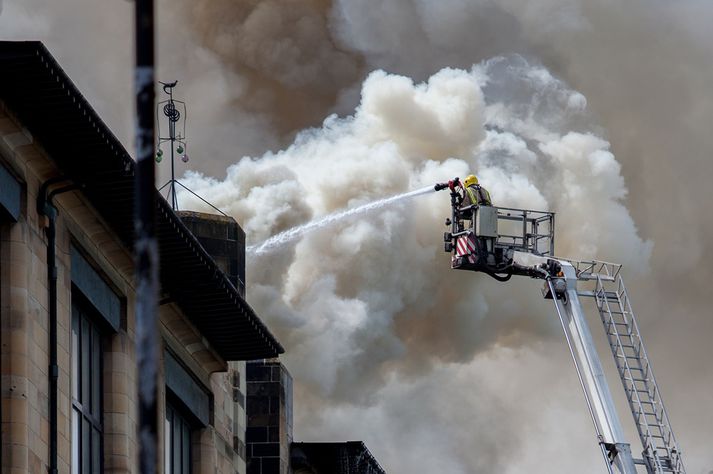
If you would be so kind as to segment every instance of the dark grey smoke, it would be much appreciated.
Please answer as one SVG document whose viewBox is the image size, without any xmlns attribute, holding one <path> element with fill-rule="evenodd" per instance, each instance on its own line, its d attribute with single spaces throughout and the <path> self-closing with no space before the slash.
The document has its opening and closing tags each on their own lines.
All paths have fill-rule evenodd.
<svg viewBox="0 0 713 474">
<path fill-rule="evenodd" d="M 246 79 L 246 93 L 241 99 L 241 105 L 248 111 L 268 114 L 273 128 L 289 141 L 295 133 L 308 125 L 319 123 L 336 102 L 339 92 L 363 78 L 365 71 L 360 56 L 344 50 L 335 41 L 329 27 L 330 2 L 322 0 L 200 0 L 183 3 L 199 44 L 216 53 L 224 67 L 229 68 Z"/>
</svg>

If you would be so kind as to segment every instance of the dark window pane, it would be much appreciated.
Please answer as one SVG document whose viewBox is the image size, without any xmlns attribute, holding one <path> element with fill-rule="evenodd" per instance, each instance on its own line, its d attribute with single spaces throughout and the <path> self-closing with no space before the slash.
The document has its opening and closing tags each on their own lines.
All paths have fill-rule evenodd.
<svg viewBox="0 0 713 474">
<path fill-rule="evenodd" d="M 82 473 L 90 473 L 91 465 L 91 446 L 90 441 L 91 427 L 87 419 L 83 417 L 82 428 L 82 444 L 81 448 L 82 464 Z"/>
<path fill-rule="evenodd" d="M 176 474 L 181 474 L 181 438 L 181 424 L 180 417 L 176 416 L 174 411 L 174 418 L 172 428 L 172 439 L 173 461 L 173 472 Z"/>
<path fill-rule="evenodd" d="M 191 428 L 187 421 L 177 411 L 167 404 L 166 406 L 165 437 L 164 443 L 165 455 L 165 470 L 166 474 L 189 474 L 192 472 L 191 459 Z"/>
<path fill-rule="evenodd" d="M 76 409 L 72 409 L 72 443 L 71 447 L 72 453 L 72 457 L 71 470 L 72 474 L 80 474 L 80 452 L 81 444 L 80 446 L 81 420 L 81 414 Z"/>
<path fill-rule="evenodd" d="M 81 396 L 80 400 L 85 410 L 89 409 L 89 392 L 90 368 L 90 332 L 89 323 L 85 317 L 82 317 L 81 326 L 81 377 Z"/>
<path fill-rule="evenodd" d="M 92 352 L 91 356 L 92 360 L 92 367 L 91 390 L 92 394 L 91 399 L 91 412 L 97 419 L 101 419 L 101 382 L 102 378 L 101 361 L 101 345 L 99 333 L 93 328 L 92 335 Z"/>
<path fill-rule="evenodd" d="M 72 311 L 72 330 L 71 335 L 72 379 L 72 395 L 74 399 L 78 399 L 79 394 L 80 374 L 79 334 L 80 318 L 77 308 L 73 304 Z"/>
<path fill-rule="evenodd" d="M 167 474 L 171 473 L 172 460 L 171 441 L 171 421 L 169 421 L 169 410 L 167 407 L 167 418 L 164 425 L 164 472 Z"/>
<path fill-rule="evenodd" d="M 190 452 L 191 448 L 190 437 L 191 435 L 189 426 L 184 422 L 182 425 L 182 441 L 181 445 L 182 455 L 182 474 L 190 474 Z"/>
</svg>

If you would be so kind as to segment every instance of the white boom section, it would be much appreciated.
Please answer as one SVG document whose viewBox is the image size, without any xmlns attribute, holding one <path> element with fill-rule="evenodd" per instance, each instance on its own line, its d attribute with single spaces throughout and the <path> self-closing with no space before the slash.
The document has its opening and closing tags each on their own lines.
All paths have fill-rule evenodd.
<svg viewBox="0 0 713 474">
<path fill-rule="evenodd" d="M 548 281 L 553 298 L 580 380 L 599 439 L 600 446 L 606 459 L 608 471 L 613 473 L 612 466 L 621 474 L 637 474 L 630 446 L 625 440 L 621 423 L 614 404 L 613 399 L 580 302 L 577 289 L 578 273 L 569 261 L 559 261 L 562 267 L 566 289 L 563 298 L 557 298 L 552 282 Z"/>
</svg>

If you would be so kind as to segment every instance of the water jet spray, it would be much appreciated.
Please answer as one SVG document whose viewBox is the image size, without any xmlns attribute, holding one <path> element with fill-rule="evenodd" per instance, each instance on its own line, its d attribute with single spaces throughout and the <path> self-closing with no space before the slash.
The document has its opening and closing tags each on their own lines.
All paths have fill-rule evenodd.
<svg viewBox="0 0 713 474">
<path fill-rule="evenodd" d="M 276 249 L 308 233 L 328 226 L 347 218 L 363 214 L 421 195 L 437 191 L 445 188 L 440 188 L 436 185 L 427 187 L 371 202 L 357 207 L 336 212 L 282 232 L 271 237 L 260 244 L 247 247 L 246 251 L 250 255 L 258 256 Z"/>
</svg>

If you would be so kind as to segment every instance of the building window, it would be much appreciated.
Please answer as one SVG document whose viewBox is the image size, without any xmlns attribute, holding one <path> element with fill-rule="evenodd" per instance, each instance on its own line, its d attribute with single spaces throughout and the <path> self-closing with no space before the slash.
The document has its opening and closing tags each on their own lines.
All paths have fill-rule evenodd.
<svg viewBox="0 0 713 474">
<path fill-rule="evenodd" d="M 91 311 L 83 302 L 73 297 L 72 304 L 72 327 L 71 336 L 72 372 L 72 474 L 78 474 L 102 472 L 103 427 L 102 404 L 102 340 L 101 335 L 91 316 Z"/>
<path fill-rule="evenodd" d="M 164 428 L 164 450 L 165 474 L 189 474 L 192 472 L 191 463 L 192 459 L 191 452 L 191 427 L 187 419 L 182 416 L 180 412 L 167 402 L 166 405 L 166 416 Z"/>
</svg>

